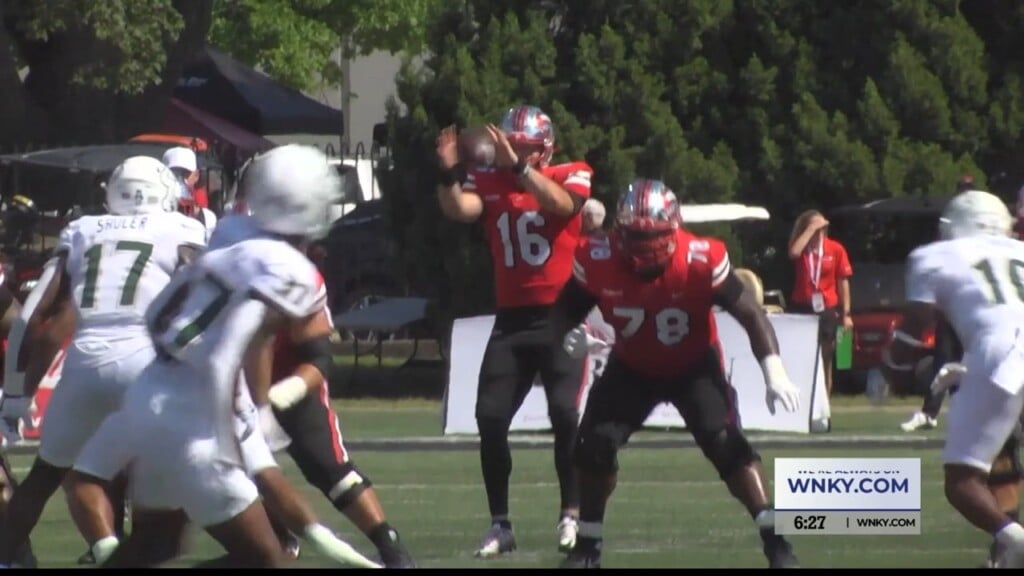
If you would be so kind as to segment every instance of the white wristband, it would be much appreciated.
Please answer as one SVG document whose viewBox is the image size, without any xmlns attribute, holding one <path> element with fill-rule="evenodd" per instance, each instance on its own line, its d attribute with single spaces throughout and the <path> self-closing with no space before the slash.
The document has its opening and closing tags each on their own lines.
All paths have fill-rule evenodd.
<svg viewBox="0 0 1024 576">
<path fill-rule="evenodd" d="M 268 392 L 268 396 L 271 404 L 278 410 L 285 410 L 295 405 L 305 397 L 308 391 L 308 387 L 304 379 L 296 375 L 292 375 L 272 385 Z"/>
<path fill-rule="evenodd" d="M 786 380 L 787 376 L 786 371 L 780 356 L 776 354 L 771 354 L 761 360 L 760 365 L 767 385 L 771 387 L 773 383 Z"/>
</svg>

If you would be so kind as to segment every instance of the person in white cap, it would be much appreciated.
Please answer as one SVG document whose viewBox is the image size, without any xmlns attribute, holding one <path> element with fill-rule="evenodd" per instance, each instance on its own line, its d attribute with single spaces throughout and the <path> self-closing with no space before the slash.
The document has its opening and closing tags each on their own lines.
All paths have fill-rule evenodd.
<svg viewBox="0 0 1024 576">
<path fill-rule="evenodd" d="M 180 211 L 199 220 L 206 228 L 207 232 L 206 239 L 209 240 L 216 225 L 217 219 L 216 215 L 205 206 L 205 201 L 200 202 L 193 192 L 200 176 L 196 154 L 190 147 L 175 147 L 167 150 L 162 157 L 162 161 L 178 178 L 181 184 L 181 192 L 179 196 L 179 203 Z"/>
<path fill-rule="evenodd" d="M 197 182 L 199 178 L 198 164 L 196 154 L 191 148 L 185 147 L 174 147 L 167 150 L 162 157 L 162 161 L 178 177 L 189 192 L 188 197 L 191 197 L 191 189 Z"/>
<path fill-rule="evenodd" d="M 603 226 L 606 216 L 606 210 L 604 204 L 597 199 L 591 198 L 584 203 L 582 210 L 583 219 L 582 222 L 582 233 L 585 235 L 590 235 L 600 231 Z"/>
</svg>

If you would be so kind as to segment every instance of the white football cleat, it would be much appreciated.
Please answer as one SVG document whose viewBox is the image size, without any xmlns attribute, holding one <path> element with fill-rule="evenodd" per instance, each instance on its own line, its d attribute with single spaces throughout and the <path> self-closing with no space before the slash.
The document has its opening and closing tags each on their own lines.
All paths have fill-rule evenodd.
<svg viewBox="0 0 1024 576">
<path fill-rule="evenodd" d="M 575 546 L 579 530 L 579 523 L 577 519 L 569 516 L 564 516 L 557 526 L 558 540 L 558 548 L 560 552 L 567 553 L 573 550 Z"/>
<path fill-rule="evenodd" d="M 933 429 L 937 427 L 938 423 L 937 419 L 929 416 L 921 412 L 916 412 L 912 417 L 905 422 L 901 424 L 901 429 L 906 432 L 911 432 L 922 429 Z"/>
<path fill-rule="evenodd" d="M 513 531 L 509 528 L 504 528 L 498 524 L 493 524 L 486 533 L 480 546 L 475 553 L 475 556 L 479 558 L 492 558 L 515 551 L 517 547 Z"/>
</svg>

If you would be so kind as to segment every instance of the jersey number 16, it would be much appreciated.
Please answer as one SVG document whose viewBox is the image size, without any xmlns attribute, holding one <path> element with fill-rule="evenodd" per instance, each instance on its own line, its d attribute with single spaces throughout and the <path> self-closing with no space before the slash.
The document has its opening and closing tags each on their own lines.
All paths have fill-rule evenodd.
<svg viewBox="0 0 1024 576">
<path fill-rule="evenodd" d="M 545 225 L 545 218 L 536 211 L 528 211 L 520 214 L 515 220 L 513 225 L 511 214 L 504 211 L 497 220 L 497 226 L 503 246 L 503 262 L 505 267 L 512 268 L 516 265 L 516 252 L 518 251 L 519 260 L 530 266 L 538 267 L 544 264 L 551 257 L 551 246 L 548 240 L 540 234 L 531 230 Z"/>
</svg>

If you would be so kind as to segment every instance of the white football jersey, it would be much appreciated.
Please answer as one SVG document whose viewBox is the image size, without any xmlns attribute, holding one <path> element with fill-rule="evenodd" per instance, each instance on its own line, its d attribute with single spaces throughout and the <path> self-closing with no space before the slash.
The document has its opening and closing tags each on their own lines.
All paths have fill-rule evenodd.
<svg viewBox="0 0 1024 576">
<path fill-rule="evenodd" d="M 61 233 L 57 253 L 67 252 L 65 269 L 70 279 L 71 291 L 78 313 L 77 334 L 83 334 L 92 331 L 119 332 L 135 328 L 145 330 L 144 314 L 150 303 L 168 283 L 179 263 L 179 246 L 186 245 L 201 247 L 205 245 L 205 230 L 202 224 L 179 213 L 169 212 L 125 216 L 111 215 L 82 217 L 70 223 Z"/>
<path fill-rule="evenodd" d="M 200 379 L 194 383 L 184 383 L 176 390 L 182 394 L 198 394 L 195 404 L 211 408 L 205 415 L 191 414 L 189 418 L 198 418 L 214 428 L 223 448 L 234 445 L 234 408 L 236 389 L 244 356 L 264 323 L 268 307 L 295 319 L 308 317 L 322 309 L 326 295 L 315 267 L 301 252 L 283 240 L 266 234 L 245 222 L 232 223 L 230 219 L 224 219 L 217 228 L 215 236 L 223 238 L 230 234 L 232 242 L 218 241 L 191 265 L 181 270 L 151 306 L 147 318 L 156 348 L 163 355 L 191 367 Z M 226 457 L 238 457 L 227 452 Z"/>
<path fill-rule="evenodd" d="M 975 236 L 937 242 L 917 248 L 909 257 L 906 284 L 907 300 L 934 304 L 941 310 L 956 332 L 966 349 L 976 348 L 981 340 L 989 337 L 1013 341 L 1017 330 L 1024 326 L 1024 242 L 1007 237 Z"/>
</svg>

